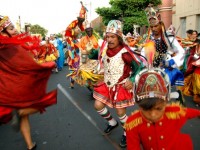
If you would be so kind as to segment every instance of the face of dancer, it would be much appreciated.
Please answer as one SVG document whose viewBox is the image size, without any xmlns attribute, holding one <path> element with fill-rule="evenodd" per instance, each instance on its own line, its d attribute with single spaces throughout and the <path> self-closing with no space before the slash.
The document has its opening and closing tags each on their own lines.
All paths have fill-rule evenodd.
<svg viewBox="0 0 200 150">
<path fill-rule="evenodd" d="M 111 49 L 117 48 L 119 45 L 120 44 L 118 35 L 113 33 L 108 33 L 110 32 L 106 33 L 106 40 L 108 44 L 108 48 Z"/>
<path fill-rule="evenodd" d="M 91 37 L 93 33 L 93 29 L 91 28 L 89 28 L 85 30 L 86 34 L 90 37 Z"/>
<path fill-rule="evenodd" d="M 5 36 L 9 36 L 12 37 L 18 35 L 19 33 L 12 23 L 7 27 L 5 28 L 5 32 L 1 32 L 1 35 Z"/>
<path fill-rule="evenodd" d="M 134 47 L 137 42 L 134 38 L 129 37 L 126 39 L 128 44 L 130 47 Z"/>
<path fill-rule="evenodd" d="M 153 106 L 155 107 L 153 107 L 149 110 L 145 110 L 142 108 L 140 108 L 142 114 L 145 118 L 153 123 L 158 122 L 162 117 L 164 115 L 166 104 L 164 101 L 159 101 Z"/>
<path fill-rule="evenodd" d="M 152 25 L 150 25 L 151 30 L 154 36 L 160 36 L 160 35 L 162 31 L 161 25 L 159 22 L 158 24 Z"/>
</svg>

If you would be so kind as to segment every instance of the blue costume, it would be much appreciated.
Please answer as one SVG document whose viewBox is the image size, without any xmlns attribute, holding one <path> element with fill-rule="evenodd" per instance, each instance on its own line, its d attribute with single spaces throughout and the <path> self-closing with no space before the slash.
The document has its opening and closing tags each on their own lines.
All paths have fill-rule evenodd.
<svg viewBox="0 0 200 150">
<path fill-rule="evenodd" d="M 176 68 L 171 67 L 174 65 L 175 65 L 175 61 L 172 59 L 168 61 L 168 66 L 163 68 L 165 69 L 164 70 L 167 75 L 168 75 L 171 82 L 171 86 L 175 86 L 173 85 L 179 86 L 183 86 L 184 84 L 184 76 L 182 72 L 178 69 Z"/>
<path fill-rule="evenodd" d="M 56 62 L 57 64 L 57 66 L 58 70 L 62 70 L 63 66 L 64 66 L 65 56 L 65 55 L 63 50 L 64 46 L 61 40 L 57 38 L 56 40 L 57 42 L 57 48 L 59 52 L 59 57 Z"/>
</svg>

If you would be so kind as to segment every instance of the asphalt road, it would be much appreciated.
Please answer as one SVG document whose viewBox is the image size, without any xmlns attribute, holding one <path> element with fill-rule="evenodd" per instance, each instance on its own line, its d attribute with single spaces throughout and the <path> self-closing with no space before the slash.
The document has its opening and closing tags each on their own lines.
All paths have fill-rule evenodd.
<svg viewBox="0 0 200 150">
<path fill-rule="evenodd" d="M 104 128 L 106 127 L 106 123 L 97 113 L 93 108 L 94 100 L 91 98 L 89 90 L 84 87 L 78 86 L 80 85 L 75 85 L 75 89 L 69 89 L 69 80 L 65 77 L 69 69 L 65 66 L 63 70 L 58 73 L 53 73 L 48 83 L 48 91 L 55 88 L 59 85 L 58 92 L 58 100 L 57 105 L 52 106 L 48 108 L 44 114 L 35 114 L 30 117 L 33 141 L 37 142 L 37 150 L 115 150 L 121 148 L 117 145 L 120 141 L 123 131 L 121 127 L 116 128 L 109 136 L 105 136 L 103 133 Z M 22 137 L 20 133 L 14 132 L 11 127 L 7 123 L 7 125 L 0 126 L 0 150 L 25 150 L 26 146 Z M 196 118 L 189 121 L 185 125 L 182 130 L 185 133 L 189 133 L 192 137 L 194 146 L 194 150 L 200 150 L 200 119 Z M 200 108 L 195 106 L 190 97 L 186 97 L 186 101 L 187 107 Z M 138 107 L 134 106 L 127 109 L 128 115 Z M 115 118 L 117 118 L 115 111 L 111 108 L 111 112 Z"/>
</svg>

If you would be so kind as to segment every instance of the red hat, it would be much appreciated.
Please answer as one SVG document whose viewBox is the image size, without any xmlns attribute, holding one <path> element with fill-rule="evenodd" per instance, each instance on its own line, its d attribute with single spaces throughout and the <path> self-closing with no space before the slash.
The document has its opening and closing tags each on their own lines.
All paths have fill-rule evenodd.
<svg viewBox="0 0 200 150">
<path fill-rule="evenodd" d="M 136 101 L 141 101 L 142 99 L 153 98 L 157 98 L 165 100 L 169 100 L 170 87 L 170 83 L 168 75 L 160 69 L 158 68 L 151 69 L 153 70 L 146 69 L 140 72 L 136 77 L 136 88 L 135 86 Z"/>
<path fill-rule="evenodd" d="M 159 68 L 154 68 L 152 64 L 154 55 L 155 55 L 155 46 L 151 44 L 154 42 L 151 42 L 151 41 L 146 44 L 145 45 L 145 56 L 147 57 L 148 67 L 140 72 L 136 77 L 135 80 L 135 87 L 136 101 L 140 101 L 144 99 L 151 98 L 157 98 L 165 100 L 169 100 L 170 88 L 171 88 L 170 83 L 169 77 L 168 76 L 164 71 Z"/>
</svg>

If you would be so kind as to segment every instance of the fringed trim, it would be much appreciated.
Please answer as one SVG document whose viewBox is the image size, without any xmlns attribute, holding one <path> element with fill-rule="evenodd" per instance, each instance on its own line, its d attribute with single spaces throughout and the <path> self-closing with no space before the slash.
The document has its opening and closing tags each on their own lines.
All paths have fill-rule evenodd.
<svg viewBox="0 0 200 150">
<path fill-rule="evenodd" d="M 172 108 L 173 108 L 175 109 L 169 112 L 167 112 L 165 113 L 168 119 L 173 119 L 171 120 L 180 119 L 182 116 L 183 118 L 186 114 L 186 108 L 185 108 L 179 105 L 181 104 L 178 103 L 173 103 L 171 104 Z"/>
<path fill-rule="evenodd" d="M 136 118 L 130 122 L 125 124 L 124 127 L 127 131 L 131 130 L 139 125 L 143 123 L 142 117 L 137 117 L 139 118 Z"/>
<path fill-rule="evenodd" d="M 128 123 L 125 123 L 124 127 L 127 131 L 132 129 L 136 127 L 143 122 L 142 119 L 142 118 L 143 117 L 139 116 L 137 117 Z M 140 110 L 136 110 L 132 112 L 131 115 L 132 116 L 138 113 L 139 111 Z"/>
</svg>

